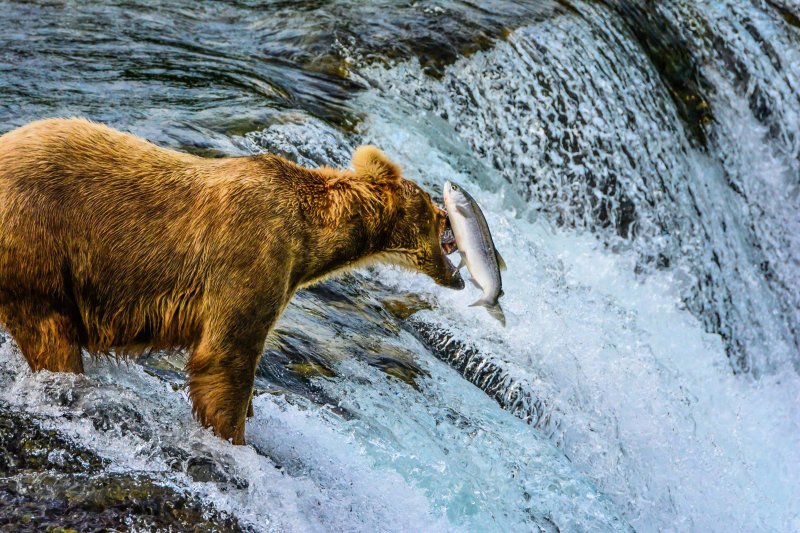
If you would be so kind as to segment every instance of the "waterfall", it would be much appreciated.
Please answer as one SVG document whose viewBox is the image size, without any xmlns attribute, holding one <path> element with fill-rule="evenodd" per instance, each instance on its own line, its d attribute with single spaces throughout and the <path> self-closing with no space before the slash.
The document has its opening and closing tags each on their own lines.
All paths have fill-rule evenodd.
<svg viewBox="0 0 800 533">
<path fill-rule="evenodd" d="M 380 144 L 405 163 L 407 174 L 437 191 L 446 178 L 472 186 L 486 210 L 499 247 L 510 267 L 505 277 L 507 330 L 485 321 L 479 311 L 465 309 L 474 295 L 441 293 L 394 271 L 380 271 L 379 278 L 395 290 L 429 291 L 437 311 L 421 311 L 406 323 L 431 349 L 508 410 L 537 427 L 610 496 L 636 530 L 716 530 L 724 523 L 735 529 L 789 530 L 796 519 L 797 473 L 782 472 L 795 455 L 798 387 L 798 230 L 797 91 L 797 31 L 771 5 L 756 3 L 745 11 L 739 3 L 677 3 L 629 13 L 630 6 L 572 2 L 572 9 L 520 28 L 490 50 L 456 61 L 438 80 L 425 75 L 414 61 L 361 73 L 374 92 L 358 100 L 367 115 L 361 130 L 364 140 Z M 650 59 L 654 42 L 641 43 L 643 28 L 630 29 L 634 22 L 664 25 L 681 64 L 690 61 L 697 78 L 690 84 Z M 748 81 L 721 65 L 740 55 Z M 781 500 L 791 511 L 762 508 L 764 493 Z M 727 52 L 716 41 L 730 42 Z"/>
<path fill-rule="evenodd" d="M 636 271 L 644 273 L 666 268 L 680 274 L 681 298 L 707 329 L 724 337 L 733 368 L 759 374 L 787 364 L 798 366 L 800 303 L 798 259 L 800 254 L 800 74 L 798 29 L 786 22 L 780 12 L 764 2 L 674 2 L 649 6 L 646 18 L 638 7 L 630 17 L 640 33 L 676 31 L 674 57 L 661 69 L 684 68 L 686 77 L 702 74 L 703 83 L 667 86 L 646 53 L 653 45 L 637 37 L 616 9 L 599 4 L 574 2 L 572 11 L 519 29 L 490 52 L 457 62 L 440 81 L 431 81 L 412 66 L 392 80 L 377 72 L 377 84 L 446 120 L 486 163 L 494 167 L 534 208 L 562 225 L 595 232 L 612 250 L 633 249 L 637 255 Z M 694 102 L 693 112 L 675 106 L 675 100 Z"/>
<path fill-rule="evenodd" d="M 800 9 L 790 0 L 553 0 L 465 2 L 171 2 L 154 9 L 152 2 L 97 2 L 85 8 L 1 1 L 8 29 L 0 34 L 0 133 L 46 115 L 85 115 L 177 149 L 207 156 L 272 152 L 308 166 L 347 166 L 356 145 L 376 143 L 439 202 L 444 180 L 456 179 L 478 200 L 509 270 L 504 275 L 506 329 L 473 303 L 477 290 L 447 291 L 423 276 L 391 267 L 372 267 L 298 292 L 270 336 L 257 372 L 253 417 L 247 422 L 248 447 L 232 447 L 195 423 L 184 386 L 186 354 L 152 354 L 135 363 L 86 358 L 86 376 L 29 372 L 16 346 L 0 331 L 0 447 L 29 454 L 0 473 L 0 522 L 25 518 L 44 528 L 43 517 L 76 513 L 70 490 L 91 476 L 93 502 L 114 502 L 120 492 L 142 495 L 145 511 L 179 527 L 205 508 L 222 529 L 265 531 L 800 531 Z M 153 524 L 108 505 L 108 514 L 85 517 L 100 526 Z M 174 501 L 186 502 L 187 515 L 171 516 Z"/>
</svg>

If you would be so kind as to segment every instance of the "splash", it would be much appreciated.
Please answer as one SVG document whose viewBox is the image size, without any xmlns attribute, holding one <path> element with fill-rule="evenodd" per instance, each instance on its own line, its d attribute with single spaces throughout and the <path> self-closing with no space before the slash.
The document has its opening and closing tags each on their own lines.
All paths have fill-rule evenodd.
<svg viewBox="0 0 800 533">
<path fill-rule="evenodd" d="M 684 306 L 681 290 L 686 273 L 677 267 L 636 274 L 641 258 L 634 247 L 609 249 L 594 236 L 560 229 L 544 215 L 532 222 L 496 171 L 482 162 L 463 163 L 471 151 L 463 134 L 439 118 L 398 97 L 388 112 L 383 95 L 379 98 L 365 96 L 362 101 L 372 112 L 362 133 L 406 164 L 405 173 L 433 185 L 450 178 L 467 185 L 484 208 L 498 247 L 510 267 L 503 277 L 508 328 L 502 329 L 481 310 L 467 307 L 476 297 L 471 288 L 459 293 L 440 290 L 426 279 L 388 268 L 376 272 L 380 280 L 395 290 L 426 294 L 436 311 L 420 311 L 407 323 L 442 357 L 511 412 L 536 426 L 608 495 L 636 530 L 753 530 L 788 531 L 796 527 L 800 509 L 798 417 L 795 406 L 800 392 L 800 381 L 791 366 L 756 380 L 731 373 L 724 340 L 710 333 Z M 393 75 L 406 82 L 406 66 L 380 75 L 391 93 Z"/>
<path fill-rule="evenodd" d="M 531 206 L 558 224 L 594 233 L 613 250 L 634 250 L 637 271 L 644 273 L 668 269 L 675 272 L 681 297 L 709 331 L 723 335 L 733 368 L 758 374 L 800 364 L 798 261 L 800 254 L 800 195 L 800 159 L 798 41 L 796 32 L 775 9 L 746 2 L 675 2 L 649 8 L 657 18 L 684 32 L 683 41 L 713 90 L 705 96 L 713 112 L 713 121 L 702 125 L 708 137 L 708 150 L 696 147 L 658 74 L 624 20 L 612 9 L 596 3 L 573 3 L 578 13 L 567 13 L 521 28 L 492 50 L 458 62 L 438 81 L 425 78 L 413 63 L 391 71 L 375 70 L 366 75 L 388 95 L 393 95 L 446 121 L 481 159 L 501 175 L 487 186 L 496 191 L 509 181 Z"/>
</svg>

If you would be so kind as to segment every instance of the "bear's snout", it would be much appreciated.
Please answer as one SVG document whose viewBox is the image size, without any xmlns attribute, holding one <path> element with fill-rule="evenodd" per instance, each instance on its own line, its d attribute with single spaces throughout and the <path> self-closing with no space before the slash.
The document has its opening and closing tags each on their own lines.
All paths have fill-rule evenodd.
<svg viewBox="0 0 800 533">
<path fill-rule="evenodd" d="M 465 288 L 465 283 L 459 271 L 455 269 L 452 275 L 447 282 L 440 284 L 453 289 L 460 290 Z"/>
<path fill-rule="evenodd" d="M 460 272 L 444 253 L 440 253 L 438 260 L 437 270 L 436 274 L 432 276 L 435 282 L 440 285 L 449 288 L 459 290 L 464 288 L 465 284 Z"/>
</svg>

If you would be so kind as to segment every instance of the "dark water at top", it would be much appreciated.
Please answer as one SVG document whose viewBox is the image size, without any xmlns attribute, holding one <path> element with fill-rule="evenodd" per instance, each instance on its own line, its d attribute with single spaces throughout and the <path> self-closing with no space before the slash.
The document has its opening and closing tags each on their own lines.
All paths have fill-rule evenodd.
<svg viewBox="0 0 800 533">
<path fill-rule="evenodd" d="M 548 2 L 457 2 L 421 4 L 402 2 L 183 2 L 10 2 L 1 4 L 6 26 L 0 36 L 0 124 L 3 131 L 40 117 L 80 115 L 132 130 L 152 140 L 200 152 L 232 149 L 228 137 L 268 126 L 278 110 L 300 109 L 338 126 L 348 127 L 358 120 L 357 113 L 346 101 L 365 86 L 349 76 L 352 67 L 374 62 L 385 63 L 417 56 L 432 75 L 461 55 L 487 47 L 511 27 L 546 9 Z"/>
</svg>

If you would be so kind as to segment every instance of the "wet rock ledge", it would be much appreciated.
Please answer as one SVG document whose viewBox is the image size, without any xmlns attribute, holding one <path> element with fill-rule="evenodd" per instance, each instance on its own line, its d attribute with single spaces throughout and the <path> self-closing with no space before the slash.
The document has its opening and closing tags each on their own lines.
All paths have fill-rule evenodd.
<svg viewBox="0 0 800 533">
<path fill-rule="evenodd" d="M 86 532 L 115 530 L 230 532 L 246 530 L 235 519 L 216 510 L 189 495 L 163 485 L 148 476 L 135 473 L 111 473 L 106 471 L 106 462 L 98 456 L 67 441 L 54 432 L 40 428 L 32 417 L 14 412 L 5 404 L 0 402 L 0 531 L 49 531 L 56 532 L 77 531 Z"/>
</svg>

